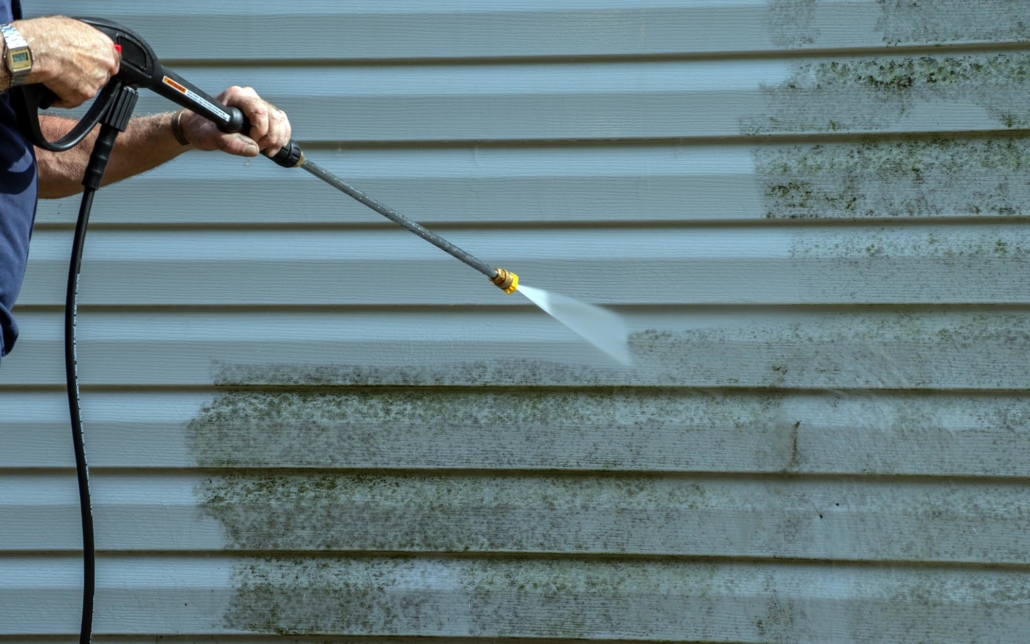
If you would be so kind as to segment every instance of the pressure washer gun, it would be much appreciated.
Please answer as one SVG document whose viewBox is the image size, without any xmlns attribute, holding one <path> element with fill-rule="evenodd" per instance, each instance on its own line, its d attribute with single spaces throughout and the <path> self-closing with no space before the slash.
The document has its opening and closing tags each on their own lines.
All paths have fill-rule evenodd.
<svg viewBox="0 0 1030 644">
<path fill-rule="evenodd" d="M 76 18 L 107 35 L 121 52 L 120 71 L 102 89 L 84 117 L 63 137 L 56 141 L 47 141 L 40 128 L 38 111 L 48 109 L 57 97 L 54 93 L 42 84 L 25 85 L 10 90 L 21 129 L 36 146 L 54 152 L 65 151 L 77 145 L 101 121 L 122 132 L 135 105 L 137 88 L 146 88 L 210 120 L 226 133 L 248 132 L 251 126 L 241 111 L 234 107 L 226 107 L 175 73 L 164 68 L 147 42 L 136 33 L 112 21 L 94 18 Z M 302 155 L 299 146 L 291 142 L 285 146 L 273 160 L 284 167 L 296 167 Z"/>
</svg>

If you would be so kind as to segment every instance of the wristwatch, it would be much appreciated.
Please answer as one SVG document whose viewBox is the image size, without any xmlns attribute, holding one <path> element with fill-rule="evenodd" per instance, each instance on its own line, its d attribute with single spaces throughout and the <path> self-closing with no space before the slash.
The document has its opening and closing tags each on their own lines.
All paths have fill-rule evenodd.
<svg viewBox="0 0 1030 644">
<path fill-rule="evenodd" d="M 5 24 L 0 26 L 0 30 L 6 45 L 5 63 L 12 75 L 9 87 L 16 87 L 24 84 L 33 66 L 32 54 L 27 42 L 12 24 Z"/>
</svg>

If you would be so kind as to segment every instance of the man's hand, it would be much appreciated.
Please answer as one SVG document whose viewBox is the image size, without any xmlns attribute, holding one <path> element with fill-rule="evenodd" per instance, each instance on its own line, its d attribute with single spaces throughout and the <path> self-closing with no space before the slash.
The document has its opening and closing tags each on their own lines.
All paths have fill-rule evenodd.
<svg viewBox="0 0 1030 644">
<path fill-rule="evenodd" d="M 253 157 L 263 152 L 268 156 L 273 156 L 290 140 L 292 133 L 291 125 L 285 113 L 259 97 L 253 88 L 233 86 L 215 97 L 225 105 L 240 108 L 251 124 L 251 130 L 248 137 L 241 134 L 226 134 L 220 131 L 214 123 L 189 111 L 182 113 L 180 124 L 186 139 L 198 149 L 207 151 L 220 150 L 235 155 Z"/>
<path fill-rule="evenodd" d="M 14 22 L 15 26 L 28 43 L 33 55 L 33 68 L 27 79 L 27 83 L 43 83 L 57 95 L 59 100 L 54 103 L 55 107 L 70 108 L 75 107 L 92 98 L 119 69 L 120 56 L 110 38 L 96 29 L 80 21 L 64 17 L 49 17 Z"/>
</svg>

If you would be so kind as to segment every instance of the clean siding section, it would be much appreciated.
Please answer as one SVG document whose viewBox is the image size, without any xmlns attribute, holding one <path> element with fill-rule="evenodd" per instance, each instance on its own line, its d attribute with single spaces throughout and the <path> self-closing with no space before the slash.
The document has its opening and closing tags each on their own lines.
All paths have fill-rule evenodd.
<svg viewBox="0 0 1030 644">
<path fill-rule="evenodd" d="M 1030 442 L 1028 207 L 1025 84 L 1030 6 L 1005 1 L 745 0 L 442 2 L 251 2 L 241 17 L 196 0 L 167 5 L 107 0 L 89 10 L 132 26 L 203 88 L 249 83 L 288 111 L 311 158 L 527 282 L 615 307 L 629 321 L 634 368 L 620 369 L 545 315 L 307 176 L 260 162 L 197 154 L 100 193 L 84 264 L 79 353 L 99 552 L 96 633 L 127 643 L 173 637 L 267 644 L 295 641 L 467 642 L 663 641 L 860 644 L 899 641 L 1022 643 L 1030 626 L 1030 546 L 1026 544 Z M 0 640 L 67 643 L 77 630 L 80 593 L 77 502 L 63 387 L 60 311 L 75 199 L 41 205 L 26 286 L 17 312 L 24 331 L 0 378 Z M 39 1 L 34 12 L 66 12 L 62 3 Z M 291 44 L 270 54 L 268 32 Z M 145 95 L 140 110 L 167 109 Z"/>
</svg>

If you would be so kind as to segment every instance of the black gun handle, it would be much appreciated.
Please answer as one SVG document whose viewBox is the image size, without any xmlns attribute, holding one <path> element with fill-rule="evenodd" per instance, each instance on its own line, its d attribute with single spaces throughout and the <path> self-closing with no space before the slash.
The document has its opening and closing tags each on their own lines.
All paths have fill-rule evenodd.
<svg viewBox="0 0 1030 644">
<path fill-rule="evenodd" d="M 104 115 L 121 87 L 120 83 L 110 82 L 103 87 L 84 117 L 63 137 L 55 141 L 48 141 L 42 132 L 39 120 L 39 112 L 50 107 L 57 99 L 57 95 L 42 84 L 31 84 L 9 89 L 10 100 L 21 130 L 34 145 L 44 149 L 57 152 L 67 150 L 75 146 L 88 135 Z"/>
</svg>

